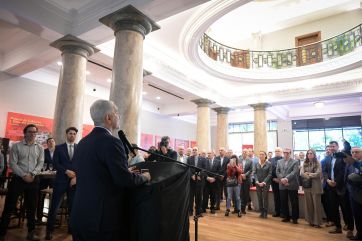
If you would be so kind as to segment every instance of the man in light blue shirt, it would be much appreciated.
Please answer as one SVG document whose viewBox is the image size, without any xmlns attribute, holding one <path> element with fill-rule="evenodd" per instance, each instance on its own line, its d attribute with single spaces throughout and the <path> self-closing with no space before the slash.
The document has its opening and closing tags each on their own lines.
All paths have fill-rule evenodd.
<svg viewBox="0 0 362 241">
<path fill-rule="evenodd" d="M 8 187 L 8 192 L 0 224 L 0 241 L 3 241 L 10 221 L 10 215 L 15 210 L 18 198 L 24 192 L 27 221 L 28 232 L 27 239 L 31 241 L 36 241 L 40 239 L 35 233 L 35 215 L 37 195 L 38 194 L 39 178 L 35 175 L 39 174 L 43 166 L 44 160 L 44 151 L 41 145 L 35 142 L 35 140 L 38 129 L 35 125 L 29 124 L 23 129 L 24 136 L 24 140 L 13 144 L 10 155 L 10 166 L 13 171 L 13 175 L 10 183 Z"/>
</svg>

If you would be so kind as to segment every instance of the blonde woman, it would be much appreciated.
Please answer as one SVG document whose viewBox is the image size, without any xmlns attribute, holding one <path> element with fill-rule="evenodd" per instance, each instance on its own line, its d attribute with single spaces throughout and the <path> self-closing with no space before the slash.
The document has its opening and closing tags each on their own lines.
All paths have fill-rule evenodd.
<svg viewBox="0 0 362 241">
<path fill-rule="evenodd" d="M 321 165 L 317 159 L 315 150 L 309 149 L 307 152 L 306 158 L 303 164 L 301 169 L 302 185 L 304 190 L 306 213 L 305 218 L 307 222 L 309 222 L 310 226 L 313 226 L 320 229 L 322 222 L 322 216 L 321 209 L 322 211 L 321 195 L 323 192 L 321 178 Z"/>
</svg>

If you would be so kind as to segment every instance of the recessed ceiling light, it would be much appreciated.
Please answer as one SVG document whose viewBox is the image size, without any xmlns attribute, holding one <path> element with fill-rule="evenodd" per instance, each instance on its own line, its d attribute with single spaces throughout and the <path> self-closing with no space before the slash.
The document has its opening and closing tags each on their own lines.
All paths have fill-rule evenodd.
<svg viewBox="0 0 362 241">
<path fill-rule="evenodd" d="M 90 71 L 87 70 L 86 73 L 86 75 L 90 75 Z"/>
<path fill-rule="evenodd" d="M 58 61 L 57 64 L 58 66 L 62 66 L 62 62 L 60 61 Z"/>
<path fill-rule="evenodd" d="M 157 96 L 156 99 L 159 100 L 162 98 L 159 96 Z"/>
<path fill-rule="evenodd" d="M 146 95 L 147 93 L 148 92 L 144 91 L 143 90 L 142 95 Z"/>
<path fill-rule="evenodd" d="M 112 81 L 109 77 L 107 80 L 108 83 L 111 83 Z"/>
<path fill-rule="evenodd" d="M 323 103 L 325 102 L 315 102 L 314 104 L 315 108 L 323 108 L 325 104 Z"/>
</svg>

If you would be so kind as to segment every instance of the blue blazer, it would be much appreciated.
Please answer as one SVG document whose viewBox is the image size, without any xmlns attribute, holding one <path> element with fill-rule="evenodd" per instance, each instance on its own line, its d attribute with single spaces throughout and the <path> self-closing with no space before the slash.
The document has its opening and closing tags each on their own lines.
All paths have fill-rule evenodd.
<svg viewBox="0 0 362 241">
<path fill-rule="evenodd" d="M 53 164 L 54 166 L 53 158 L 51 157 L 50 152 L 48 148 L 47 147 L 44 151 L 44 163 L 46 166 L 46 170 L 50 169 L 49 168 L 49 164 Z M 53 152 L 53 156 L 54 158 L 54 154 Z"/>
<path fill-rule="evenodd" d="M 67 183 L 71 180 L 70 179 L 65 173 L 66 170 L 74 170 L 73 165 L 73 163 L 69 156 L 67 145 L 66 143 L 62 143 L 64 144 L 57 145 L 54 152 L 53 159 L 55 167 L 57 171 L 55 182 L 62 183 Z M 73 159 L 77 148 L 77 144 L 74 144 L 74 150 Z"/>
<path fill-rule="evenodd" d="M 128 197 L 130 193 L 129 189 L 147 182 L 147 180 L 144 176 L 129 172 L 127 158 L 123 143 L 119 139 L 114 137 L 105 128 L 95 127 L 90 134 L 83 138 L 79 143 L 73 159 L 75 170 L 77 174 L 77 186 L 71 213 L 71 224 L 72 230 L 79 233 L 92 232 L 111 232 L 127 234 L 129 218 L 127 214 L 128 210 L 127 204 Z M 124 240 L 128 240 L 126 236 Z"/>
</svg>

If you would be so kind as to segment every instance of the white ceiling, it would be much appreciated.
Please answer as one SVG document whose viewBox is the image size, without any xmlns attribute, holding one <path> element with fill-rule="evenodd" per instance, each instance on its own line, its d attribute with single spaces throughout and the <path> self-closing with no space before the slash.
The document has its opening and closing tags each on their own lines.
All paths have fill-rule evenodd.
<svg viewBox="0 0 362 241">
<path fill-rule="evenodd" d="M 90 73 L 87 77 L 88 94 L 108 99 L 110 83 L 106 81 L 111 77 L 112 62 L 114 48 L 113 31 L 97 22 L 99 18 L 132 2 L 142 11 L 157 21 L 162 28 L 146 36 L 144 47 L 144 68 L 152 73 L 144 78 L 144 98 L 147 110 L 185 120 L 195 122 L 196 106 L 190 100 L 198 98 L 208 98 L 217 102 L 214 106 L 224 106 L 242 110 L 238 112 L 231 112 L 230 119 L 237 121 L 251 121 L 253 111 L 248 105 L 259 102 L 267 102 L 273 104 L 269 109 L 269 118 L 291 119 L 327 115 L 336 116 L 362 113 L 361 97 L 362 89 L 362 72 L 361 63 L 353 68 L 324 76 L 290 80 L 286 83 L 259 84 L 230 81 L 214 75 L 196 64 L 186 57 L 183 48 L 185 43 L 184 39 L 191 31 L 205 16 L 198 18 L 204 9 L 213 9 L 217 6 L 222 6 L 226 9 L 213 12 L 215 16 L 209 18 L 208 32 L 227 41 L 231 36 L 243 38 L 257 31 L 268 32 L 307 22 L 313 22 L 325 17 L 355 9 L 361 1 L 345 0 L 317 1 L 289 0 L 261 1 L 253 2 L 233 0 L 227 1 L 219 0 L 207 1 L 177 0 L 173 1 L 161 0 L 124 1 L 100 0 L 73 1 L 69 0 L 47 0 L 45 5 L 40 6 L 38 1 L 29 0 L 26 4 L 19 0 L 5 0 L 0 9 L 0 70 L 6 72 L 57 86 L 59 71 L 57 63 L 60 59 L 59 51 L 49 47 L 49 43 L 68 33 L 72 33 L 86 41 L 96 44 L 102 51 L 92 56 L 89 60 L 98 64 L 89 63 L 87 67 Z M 228 21 L 235 21 L 236 16 L 242 18 L 236 22 L 244 22 L 253 27 L 244 27 L 240 24 L 231 32 L 227 32 Z M 312 104 L 316 101 L 326 101 L 325 108 L 316 110 Z M 261 16 L 262 21 L 253 24 L 244 19 L 253 16 Z M 190 43 L 196 44 L 198 39 L 191 36 Z M 291 14 L 295 9 L 303 9 L 295 14 Z M 210 26 L 217 18 L 220 18 L 214 25 Z M 246 31 L 238 32 L 238 28 Z M 212 111 L 213 123 L 215 115 Z M 226 15 L 232 9 L 236 9 Z"/>
</svg>

